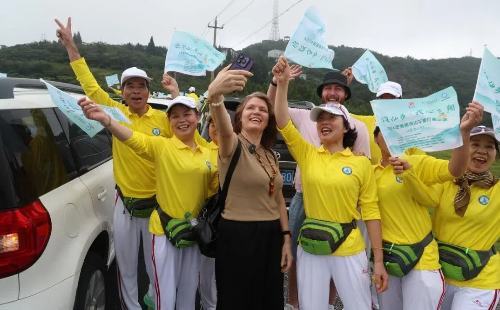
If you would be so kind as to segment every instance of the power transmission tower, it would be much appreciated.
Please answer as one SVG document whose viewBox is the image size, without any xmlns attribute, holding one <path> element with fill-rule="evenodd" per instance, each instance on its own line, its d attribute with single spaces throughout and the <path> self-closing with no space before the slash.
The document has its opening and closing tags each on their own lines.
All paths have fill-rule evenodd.
<svg viewBox="0 0 500 310">
<path fill-rule="evenodd" d="M 213 28 L 214 30 L 214 34 L 213 45 L 215 49 L 216 47 L 216 41 L 217 29 L 223 29 L 223 25 L 222 27 L 218 27 L 217 24 L 217 16 L 216 16 L 214 24 L 214 26 L 211 26 L 209 22 L 208 27 L 209 28 Z M 211 74 L 211 81 L 215 80 L 214 79 L 214 71 L 212 71 Z"/>
<path fill-rule="evenodd" d="M 273 41 L 278 41 L 280 38 L 279 30 L 279 26 L 278 13 L 279 15 L 278 8 L 278 0 L 274 0 L 273 11 L 273 16 L 272 27 L 269 39 Z"/>
</svg>

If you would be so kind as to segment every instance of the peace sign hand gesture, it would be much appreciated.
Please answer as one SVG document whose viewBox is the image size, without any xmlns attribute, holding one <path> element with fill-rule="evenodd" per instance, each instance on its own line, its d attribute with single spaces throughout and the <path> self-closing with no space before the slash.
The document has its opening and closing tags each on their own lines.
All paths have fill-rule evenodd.
<svg viewBox="0 0 500 310">
<path fill-rule="evenodd" d="M 68 19 L 66 27 L 57 19 L 55 19 L 55 21 L 59 26 L 61 28 L 56 30 L 56 35 L 61 41 L 62 45 L 66 47 L 67 48 L 75 45 L 73 38 L 71 26 L 71 17 L 68 17 Z"/>
</svg>

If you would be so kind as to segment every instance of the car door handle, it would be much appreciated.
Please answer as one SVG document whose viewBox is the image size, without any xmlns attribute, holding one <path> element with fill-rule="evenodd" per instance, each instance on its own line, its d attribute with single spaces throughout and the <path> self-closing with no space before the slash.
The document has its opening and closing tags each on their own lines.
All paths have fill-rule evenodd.
<svg viewBox="0 0 500 310">
<path fill-rule="evenodd" d="M 104 190 L 98 194 L 97 197 L 99 200 L 104 200 L 104 198 L 105 198 L 107 194 L 107 190 Z"/>
</svg>

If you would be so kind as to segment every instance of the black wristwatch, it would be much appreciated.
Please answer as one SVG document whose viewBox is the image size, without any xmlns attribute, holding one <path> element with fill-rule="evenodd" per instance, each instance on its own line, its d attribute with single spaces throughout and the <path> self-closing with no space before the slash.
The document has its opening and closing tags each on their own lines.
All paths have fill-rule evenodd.
<svg viewBox="0 0 500 310">
<path fill-rule="evenodd" d="M 272 79 L 270 83 L 270 84 L 276 87 L 277 87 L 277 83 L 275 83 Z"/>
<path fill-rule="evenodd" d="M 281 233 L 283 236 L 288 235 L 289 235 L 291 238 L 292 234 L 290 230 L 285 230 L 287 231 L 282 231 Z"/>
</svg>

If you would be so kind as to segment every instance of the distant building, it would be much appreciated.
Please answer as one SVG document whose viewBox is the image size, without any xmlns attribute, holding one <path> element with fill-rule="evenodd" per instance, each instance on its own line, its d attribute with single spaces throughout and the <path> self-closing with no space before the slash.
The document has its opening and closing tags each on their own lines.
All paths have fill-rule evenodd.
<svg viewBox="0 0 500 310">
<path fill-rule="evenodd" d="M 298 77 L 301 78 L 303 80 L 307 80 L 307 74 L 303 74 L 305 73 L 302 74 Z"/>
<path fill-rule="evenodd" d="M 283 50 L 279 50 L 275 49 L 274 50 L 268 51 L 268 57 L 270 58 L 274 58 L 276 59 L 283 55 L 284 55 L 284 51 Z"/>
<path fill-rule="evenodd" d="M 219 51 L 225 55 L 226 57 L 231 56 L 233 58 L 238 54 L 235 50 L 231 48 L 226 48 L 222 47 L 218 49 L 220 50 Z"/>
<path fill-rule="evenodd" d="M 285 36 L 284 39 L 284 41 L 288 42 L 289 40 L 290 42 L 290 36 Z"/>
</svg>

